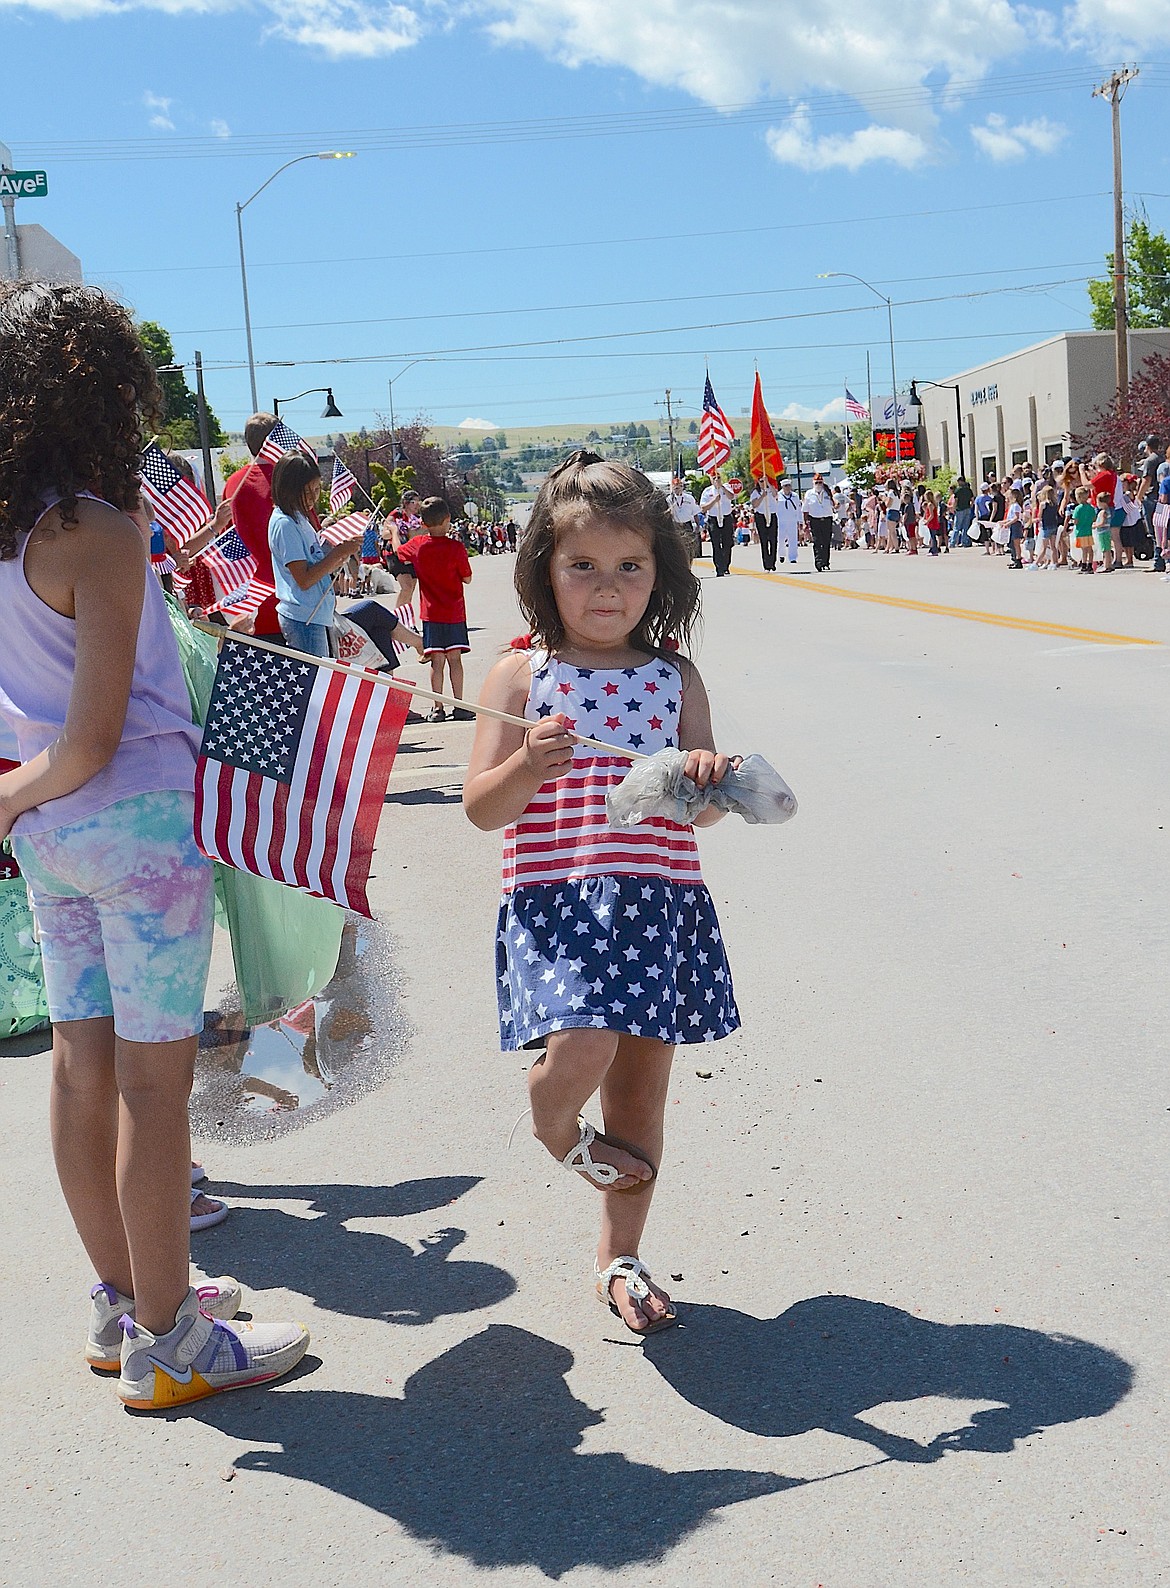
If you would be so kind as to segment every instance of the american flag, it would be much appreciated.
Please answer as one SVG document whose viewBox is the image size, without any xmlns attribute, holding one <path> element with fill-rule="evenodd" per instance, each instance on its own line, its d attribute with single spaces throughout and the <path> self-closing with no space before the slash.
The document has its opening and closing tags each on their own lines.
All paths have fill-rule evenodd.
<svg viewBox="0 0 1170 1588">
<path fill-rule="evenodd" d="M 237 619 L 255 615 L 267 599 L 276 595 L 275 585 L 254 576 L 248 586 L 240 590 L 233 592 L 213 605 L 208 611 L 221 613 L 230 619 Z"/>
<path fill-rule="evenodd" d="M 370 516 L 366 511 L 359 511 L 347 515 L 331 524 L 320 528 L 317 533 L 322 542 L 335 546 L 366 532 Z"/>
<path fill-rule="evenodd" d="M 282 420 L 278 420 L 261 447 L 258 458 L 276 462 L 282 457 L 299 449 L 315 463 L 317 459 L 315 450 L 289 426 Z"/>
<path fill-rule="evenodd" d="M 700 470 L 708 474 L 719 467 L 730 455 L 731 444 L 736 434 L 716 400 L 708 373 L 705 383 L 703 409 L 699 425 L 697 459 Z"/>
<path fill-rule="evenodd" d="M 289 656 L 228 639 L 221 650 L 196 776 L 195 837 L 204 854 L 229 865 L 370 915 L 366 889 L 379 816 L 410 698 L 407 692 L 384 685 L 368 672 L 319 665 L 313 658 Z"/>
<path fill-rule="evenodd" d="M 212 577 L 218 595 L 221 599 L 234 596 L 248 587 L 257 571 L 257 563 L 236 530 L 232 528 L 223 533 L 199 554 Z"/>
<path fill-rule="evenodd" d="M 357 480 L 343 463 L 339 457 L 335 456 L 329 495 L 330 512 L 339 512 L 351 499 L 354 491 L 357 487 Z"/>
<path fill-rule="evenodd" d="M 150 505 L 153 519 L 170 532 L 181 546 L 203 528 L 213 512 L 201 490 L 185 478 L 154 441 L 142 453 L 140 465 L 142 490 Z"/>
<path fill-rule="evenodd" d="M 858 419 L 867 419 L 869 415 L 868 408 L 857 400 L 846 387 L 844 393 L 845 408 L 847 417 Z"/>
<path fill-rule="evenodd" d="M 413 604 L 408 603 L 394 608 L 393 612 L 398 621 L 414 631 L 419 632 L 418 622 Z M 413 648 L 405 642 L 400 642 L 395 638 L 393 645 L 396 655 L 401 656 Z"/>
</svg>

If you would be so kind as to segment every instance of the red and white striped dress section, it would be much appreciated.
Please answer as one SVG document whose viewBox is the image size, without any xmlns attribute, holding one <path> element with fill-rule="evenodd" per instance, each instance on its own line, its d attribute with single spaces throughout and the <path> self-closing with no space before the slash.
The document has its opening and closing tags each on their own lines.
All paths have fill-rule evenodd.
<svg viewBox="0 0 1170 1588">
<path fill-rule="evenodd" d="M 522 887 L 604 875 L 656 876 L 680 884 L 701 883 L 699 856 L 692 829 L 659 817 L 625 830 L 609 826 L 605 805 L 606 792 L 624 778 L 630 764 L 626 758 L 577 745 L 571 770 L 539 790 L 518 821 L 504 830 L 503 889 L 506 894 Z M 556 712 L 564 714 L 577 733 L 649 754 L 676 745 L 683 684 L 677 667 L 656 658 L 638 667 L 621 670 L 579 669 L 536 651 L 530 659 L 532 678 L 525 715 L 534 721 Z"/>
</svg>

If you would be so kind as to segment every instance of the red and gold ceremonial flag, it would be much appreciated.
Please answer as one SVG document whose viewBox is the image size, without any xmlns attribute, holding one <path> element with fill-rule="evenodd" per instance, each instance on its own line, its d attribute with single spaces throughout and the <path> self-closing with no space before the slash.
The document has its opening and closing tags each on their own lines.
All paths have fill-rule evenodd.
<svg viewBox="0 0 1170 1588">
<path fill-rule="evenodd" d="M 784 463 L 765 408 L 760 377 L 757 370 L 755 377 L 751 414 L 750 447 L 750 469 L 753 479 L 775 483 L 784 471 Z"/>
</svg>

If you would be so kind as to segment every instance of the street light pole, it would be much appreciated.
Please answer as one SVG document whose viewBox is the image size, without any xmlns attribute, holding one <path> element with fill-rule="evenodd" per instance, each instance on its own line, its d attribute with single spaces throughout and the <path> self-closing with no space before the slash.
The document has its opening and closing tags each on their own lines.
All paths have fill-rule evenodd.
<svg viewBox="0 0 1170 1588">
<path fill-rule="evenodd" d="M 948 383 L 912 380 L 910 384 L 910 399 L 912 405 L 918 406 L 917 387 L 922 384 L 939 389 L 951 389 L 955 392 L 956 428 L 958 443 L 959 473 L 961 477 L 966 478 L 960 387 L 957 383 Z"/>
<path fill-rule="evenodd" d="M 281 174 L 295 164 L 311 159 L 331 160 L 354 157 L 354 151 L 322 151 L 298 156 L 282 165 L 246 200 L 235 204 L 237 223 L 243 304 L 252 408 L 254 413 L 258 408 L 258 398 L 253 347 L 242 218 L 243 211 Z"/>
<path fill-rule="evenodd" d="M 864 286 L 886 305 L 887 309 L 895 448 L 895 464 L 900 464 L 901 435 L 895 361 L 895 347 L 892 311 L 892 300 L 863 278 L 851 272 L 835 272 L 819 273 L 818 279 L 844 278 L 851 279 Z M 871 403 L 871 428 L 874 422 Z"/>
<path fill-rule="evenodd" d="M 396 429 L 393 399 L 393 385 L 403 375 L 417 364 L 427 360 L 417 359 L 408 363 L 393 376 L 388 378 L 388 389 L 390 412 L 391 450 L 391 470 L 395 467 L 396 453 Z"/>
</svg>

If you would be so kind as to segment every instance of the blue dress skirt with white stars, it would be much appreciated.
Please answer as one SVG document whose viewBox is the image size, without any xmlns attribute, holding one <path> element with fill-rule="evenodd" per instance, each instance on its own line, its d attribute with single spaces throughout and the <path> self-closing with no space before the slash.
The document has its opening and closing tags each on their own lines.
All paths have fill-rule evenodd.
<svg viewBox="0 0 1170 1588">
<path fill-rule="evenodd" d="M 605 814 L 605 794 L 628 770 L 629 760 L 577 744 L 571 769 L 539 790 L 519 820 L 505 831 L 503 893 L 497 929 L 497 983 L 502 1047 L 507 1050 L 544 1046 L 550 1032 L 574 1028 L 608 1029 L 676 1044 L 713 1041 L 735 1031 L 740 1023 L 716 912 L 701 876 L 693 830 L 658 817 L 629 829 L 612 829 Z M 576 668 L 536 651 L 530 658 L 532 678 L 525 715 L 533 720 L 561 711 L 578 733 L 649 753 L 676 745 L 683 686 L 678 668 L 659 658 L 619 671 Z"/>
</svg>

